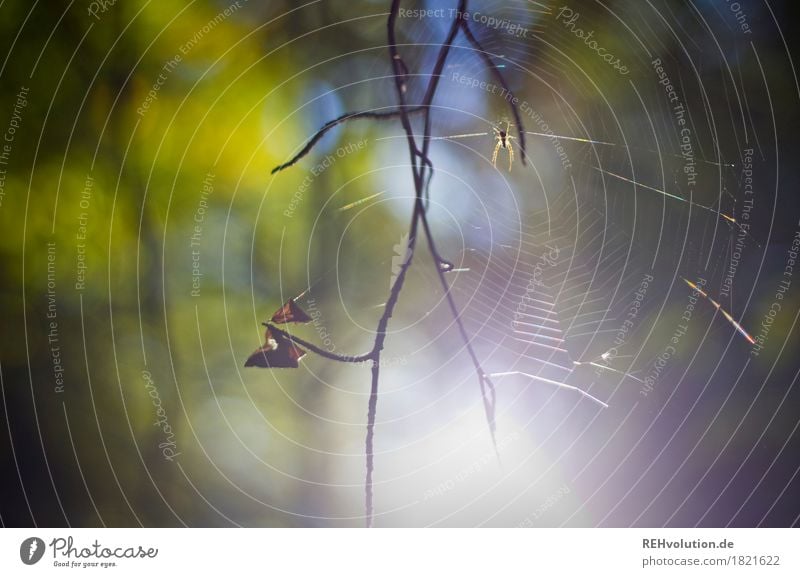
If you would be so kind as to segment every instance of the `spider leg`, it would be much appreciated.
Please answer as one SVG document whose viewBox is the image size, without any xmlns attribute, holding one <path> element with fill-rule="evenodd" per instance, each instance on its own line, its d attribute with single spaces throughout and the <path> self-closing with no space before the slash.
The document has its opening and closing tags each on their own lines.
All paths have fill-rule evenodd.
<svg viewBox="0 0 800 577">
<path fill-rule="evenodd" d="M 498 139 L 496 146 L 495 146 L 492 158 L 492 163 L 495 168 L 496 166 L 497 157 L 502 144 L 502 143 L 500 139 Z"/>
<path fill-rule="evenodd" d="M 514 150 L 512 145 L 510 141 L 509 143 L 508 141 L 507 146 L 509 158 L 509 172 L 511 172 L 514 159 Z"/>
</svg>

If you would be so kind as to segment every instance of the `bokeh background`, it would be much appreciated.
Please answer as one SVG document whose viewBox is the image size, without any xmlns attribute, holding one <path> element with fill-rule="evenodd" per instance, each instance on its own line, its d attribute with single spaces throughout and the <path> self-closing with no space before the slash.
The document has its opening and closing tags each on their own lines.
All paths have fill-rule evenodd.
<svg viewBox="0 0 800 577">
<path fill-rule="evenodd" d="M 297 166 L 271 176 L 324 122 L 350 110 L 390 108 L 396 101 L 386 45 L 387 1 L 20 2 L 0 2 L 0 227 L 2 483 L 0 519 L 5 526 L 363 526 L 364 435 L 370 370 L 306 356 L 297 370 L 244 369 L 244 359 L 264 341 L 261 323 L 292 295 L 316 320 L 296 333 L 337 353 L 367 351 L 404 244 L 414 195 L 406 145 L 398 121 L 358 121 L 334 130 Z M 430 220 L 442 252 L 458 266 L 448 277 L 479 355 L 496 378 L 499 461 L 495 458 L 475 377 L 423 244 L 418 252 L 387 339 L 376 430 L 376 526 L 789 526 L 798 524 L 798 273 L 791 254 L 800 226 L 796 165 L 799 98 L 792 33 L 798 8 L 791 2 L 679 0 L 550 3 L 518 0 L 470 2 L 471 26 L 518 96 L 526 131 L 594 140 L 597 144 L 528 134 L 526 167 L 519 147 L 510 173 L 505 149 L 492 167 L 493 128 L 512 116 L 481 57 L 459 36 L 434 99 L 434 136 L 479 135 L 434 141 Z M 409 68 L 408 98 L 419 102 L 456 1 L 403 2 L 404 9 L 438 11 L 399 18 L 400 50 Z M 675 112 L 653 66 L 659 58 L 685 109 L 696 170 L 696 183 L 689 186 Z M 759 342 L 751 344 L 707 301 L 695 298 L 680 278 L 705 279 L 708 293 Z M 608 409 L 553 382 L 590 390 Z M 597 46 L 626 66 L 625 74 L 602 58 Z M 747 235 L 719 212 L 746 223 Z M 594 46 L 575 31 L 593 32 Z M 668 359 L 664 353 L 686 324 Z"/>
</svg>

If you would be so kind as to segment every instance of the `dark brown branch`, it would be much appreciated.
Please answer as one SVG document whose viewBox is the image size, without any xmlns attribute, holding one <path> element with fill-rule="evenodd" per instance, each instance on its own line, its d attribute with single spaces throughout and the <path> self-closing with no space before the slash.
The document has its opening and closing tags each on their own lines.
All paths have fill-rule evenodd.
<svg viewBox="0 0 800 577">
<path fill-rule="evenodd" d="M 399 11 L 400 0 L 393 0 L 388 21 L 389 49 L 395 75 L 395 82 L 401 120 L 406 132 L 414 176 L 415 190 L 415 202 L 409 237 L 408 255 L 392 288 L 390 297 L 378 326 L 375 343 L 367 429 L 366 448 L 367 467 L 365 485 L 367 527 L 372 527 L 373 515 L 374 430 L 380 369 L 380 356 L 385 339 L 387 326 L 404 283 L 406 272 L 412 261 L 416 244 L 418 224 L 422 223 L 439 278 L 444 290 L 450 309 L 477 373 L 488 424 L 494 447 L 497 454 L 495 416 L 496 395 L 493 383 L 481 366 L 462 321 L 444 273 L 454 266 L 439 255 L 427 219 L 425 201 L 429 196 L 429 190 L 434 168 L 428 156 L 431 126 L 430 114 L 432 104 L 446 60 L 459 29 L 464 30 L 467 36 L 500 79 L 501 84 L 510 93 L 504 79 L 471 33 L 464 19 L 467 9 L 467 0 L 459 0 L 458 13 L 438 54 L 421 107 L 424 112 L 424 127 L 422 151 L 417 145 L 407 112 L 405 97 L 405 80 L 408 70 L 398 52 L 395 27 Z M 521 119 L 515 105 L 511 103 L 520 133 L 520 145 L 524 153 L 524 137 Z"/>
<path fill-rule="evenodd" d="M 465 328 L 448 282 L 445 276 L 445 271 L 441 266 L 437 266 L 437 273 L 453 317 L 477 374 L 486 416 L 495 450 L 497 452 L 495 415 L 496 395 L 493 383 L 488 375 L 484 370 L 475 352 Z M 422 212 L 421 217 L 430 252 L 436 258 L 440 258 L 428 223 L 426 214 Z M 490 394 L 488 398 L 486 393 L 487 387 Z"/>
<path fill-rule="evenodd" d="M 486 416 L 495 450 L 497 452 L 495 417 L 495 402 L 496 396 L 493 384 L 481 366 L 465 328 L 445 274 L 454 267 L 450 262 L 441 257 L 436 248 L 434 239 L 428 223 L 426 212 L 423 208 L 419 214 L 428 242 L 429 250 L 434 258 L 436 271 L 441 283 L 454 320 L 477 373 Z M 474 44 L 478 44 L 468 27 L 465 15 L 467 11 L 467 0 L 459 0 L 457 15 L 451 26 L 447 39 L 440 49 L 439 56 L 433 69 L 423 105 L 425 107 L 422 158 L 428 160 L 431 127 L 430 116 L 432 102 L 450 49 L 460 27 Z M 488 386 L 491 397 L 487 398 L 486 390 Z M 512 108 L 518 117 L 516 108 L 512 103 Z M 430 186 L 430 177 L 425 185 Z M 505 87 L 505 81 L 501 76 L 501 81 Z M 430 165 L 431 175 L 434 168 Z M 520 147 L 524 147 L 523 140 Z"/>
<path fill-rule="evenodd" d="M 422 156 L 421 151 L 417 148 L 409 115 L 405 113 L 407 105 L 405 96 L 406 90 L 405 79 L 408 73 L 408 69 L 398 51 L 397 46 L 395 27 L 399 11 L 399 0 L 393 0 L 391 9 L 387 24 L 389 49 L 394 74 L 395 84 L 398 100 L 401 122 L 406 133 L 411 159 L 415 185 L 415 190 L 419 190 L 422 181 L 417 162 Z M 424 110 L 424 105 L 418 108 Z"/>
<path fill-rule="evenodd" d="M 323 136 L 333 128 L 350 120 L 361 119 L 385 120 L 401 116 L 401 110 L 390 110 L 392 111 L 380 112 L 370 111 L 350 112 L 326 123 L 306 144 L 295 156 L 285 163 L 274 168 L 270 173 L 273 174 L 292 166 L 308 154 Z M 422 107 L 417 107 L 406 112 L 409 114 L 414 114 L 422 112 Z"/>
<path fill-rule="evenodd" d="M 422 206 L 421 194 L 423 184 L 422 165 L 417 164 L 422 155 L 416 145 L 405 101 L 405 79 L 407 69 L 398 52 L 395 31 L 396 20 L 399 13 L 400 0 L 393 0 L 388 22 L 388 32 L 389 50 L 395 77 L 395 83 L 399 104 L 398 108 L 409 146 L 416 192 L 416 199 L 410 226 L 406 257 L 392 287 L 376 331 L 370 391 L 367 420 L 367 431 L 365 443 L 366 457 L 365 496 L 366 516 L 366 527 L 372 527 L 373 518 L 374 429 L 377 410 L 378 391 L 380 371 L 380 358 L 385 342 L 387 328 L 405 281 L 406 273 L 412 262 L 417 240 L 420 207 Z"/>
<path fill-rule="evenodd" d="M 422 195 L 427 205 L 422 210 L 426 210 L 429 203 L 429 190 L 434 172 L 434 167 L 428 156 L 430 140 L 431 124 L 431 106 L 450 50 L 458 32 L 461 20 L 466 16 L 467 0 L 459 0 L 456 17 L 451 25 L 447 38 L 440 48 L 438 56 L 430 77 L 429 83 L 423 100 L 424 112 L 424 126 L 422 150 L 420 155 L 423 165 L 420 176 L 424 183 Z M 447 262 L 435 255 L 438 267 L 441 262 Z M 425 179 L 425 167 L 427 167 L 428 174 Z"/>
<path fill-rule="evenodd" d="M 467 11 L 467 0 L 459 0 L 458 12 L 440 49 L 422 102 L 419 106 L 409 106 L 406 101 L 408 69 L 398 51 L 396 36 L 396 26 L 401 0 L 392 0 L 387 26 L 389 51 L 393 68 L 398 107 L 388 112 L 361 112 L 349 113 L 327 123 L 310 139 L 299 153 L 289 161 L 275 168 L 273 174 L 293 165 L 307 154 L 327 132 L 336 126 L 349 120 L 361 118 L 379 120 L 399 117 L 407 137 L 415 188 L 415 201 L 410 225 L 406 257 L 392 286 L 383 313 L 378 321 L 373 349 L 361 355 L 340 355 L 328 351 L 266 323 L 271 330 L 323 357 L 334 361 L 354 363 L 372 361 L 372 374 L 367 418 L 365 499 L 366 503 L 366 526 L 372 527 L 373 514 L 374 431 L 377 409 L 381 354 L 384 348 L 388 326 L 399 298 L 416 249 L 419 224 L 422 223 L 430 251 L 451 312 L 477 373 L 486 416 L 495 449 L 497 453 L 495 418 L 496 396 L 494 385 L 478 359 L 464 325 L 445 275 L 454 266 L 439 254 L 427 219 L 426 208 L 434 167 L 428 155 L 431 138 L 431 108 L 448 55 L 459 30 L 463 31 L 468 40 L 485 61 L 497 80 L 512 99 L 510 103 L 517 126 L 524 164 L 526 160 L 524 131 L 521 118 L 505 79 L 470 30 L 465 15 Z M 418 147 L 409 115 L 424 112 L 424 124 L 422 148 Z"/>
<path fill-rule="evenodd" d="M 433 166 L 424 151 L 420 151 L 417 145 L 407 110 L 405 95 L 406 91 L 405 79 L 408 70 L 397 49 L 396 32 L 396 22 L 399 12 L 400 0 L 393 0 L 387 24 L 389 49 L 395 77 L 395 84 L 399 104 L 398 108 L 407 138 L 414 177 L 415 191 L 415 202 L 411 221 L 406 259 L 403 263 L 393 286 L 383 314 L 379 322 L 376 333 L 370 394 L 366 442 L 366 468 L 365 491 L 367 527 L 372 527 L 373 515 L 374 428 L 376 416 L 380 368 L 380 356 L 384 345 L 388 324 L 404 284 L 407 271 L 411 264 L 416 246 L 418 225 L 425 210 L 423 199 L 430 178 L 426 178 L 426 168 L 432 174 Z M 449 48 L 458 30 L 458 23 L 454 22 L 447 41 L 440 52 L 421 107 L 425 114 L 427 127 L 429 127 L 430 106 L 434 97 L 439 76 L 446 60 Z M 467 0 L 461 0 L 459 5 L 462 13 Z"/>
<path fill-rule="evenodd" d="M 440 48 L 440 50 L 430 78 L 423 102 L 425 108 L 424 115 L 424 129 L 422 153 L 422 158 L 427 159 L 429 149 L 431 124 L 430 120 L 431 106 L 443 70 L 450 50 L 458 32 L 459 28 L 464 20 L 467 8 L 467 0 L 459 0 L 456 17 L 451 25 L 447 38 Z"/>
<path fill-rule="evenodd" d="M 408 249 L 406 253 L 407 257 L 403 263 L 392 287 L 383 314 L 380 319 L 376 331 L 375 345 L 372 351 L 372 373 L 368 411 L 367 433 L 365 442 L 366 458 L 365 496 L 366 508 L 366 526 L 371 528 L 373 517 L 373 497 L 374 445 L 374 430 L 377 407 L 379 378 L 380 372 L 380 359 L 386 338 L 388 323 L 392 315 L 402 289 L 408 269 L 412 261 L 417 238 L 418 218 L 416 207 L 415 209 L 410 228 Z"/>
<path fill-rule="evenodd" d="M 496 80 L 503 88 L 507 95 L 506 99 L 512 111 L 516 124 L 520 149 L 522 150 L 522 162 L 525 166 L 527 156 L 525 155 L 526 147 L 524 126 L 518 108 L 514 103 L 515 98 L 505 79 L 492 60 L 488 52 L 486 52 L 469 27 L 468 20 L 461 20 L 461 26 L 462 30 L 470 43 L 480 55 Z"/>
</svg>

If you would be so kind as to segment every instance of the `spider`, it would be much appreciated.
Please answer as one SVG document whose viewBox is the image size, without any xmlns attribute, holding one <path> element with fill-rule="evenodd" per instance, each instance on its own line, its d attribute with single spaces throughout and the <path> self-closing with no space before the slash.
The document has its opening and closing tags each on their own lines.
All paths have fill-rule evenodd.
<svg viewBox="0 0 800 577">
<path fill-rule="evenodd" d="M 502 148 L 508 151 L 509 163 L 509 172 L 511 172 L 514 159 L 514 150 L 511 142 L 515 137 L 511 136 L 509 133 L 512 126 L 509 121 L 505 121 L 506 129 L 503 130 L 497 126 L 492 127 L 496 140 L 496 145 L 493 152 L 492 161 L 493 166 L 496 167 L 498 152 Z"/>
<path fill-rule="evenodd" d="M 509 160 L 509 172 L 512 168 L 515 154 L 512 142 L 517 137 L 511 136 L 510 132 L 514 125 L 508 120 L 504 118 L 495 125 L 492 128 L 496 144 L 493 152 L 492 163 L 496 168 L 497 157 L 501 148 L 508 150 Z M 557 139 L 596 145 L 617 146 L 623 147 L 614 143 L 573 136 L 568 136 L 556 135 L 551 132 L 546 133 L 538 132 L 526 132 L 524 134 L 545 138 Z M 467 138 L 491 136 L 492 132 L 478 132 L 472 133 L 444 136 L 432 137 L 432 140 L 451 140 Z M 501 129 L 504 124 L 506 129 Z"/>
</svg>

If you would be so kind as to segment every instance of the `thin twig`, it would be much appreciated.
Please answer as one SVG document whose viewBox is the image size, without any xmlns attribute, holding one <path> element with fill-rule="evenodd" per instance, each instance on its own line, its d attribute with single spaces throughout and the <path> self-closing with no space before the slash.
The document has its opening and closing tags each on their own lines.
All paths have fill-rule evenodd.
<svg viewBox="0 0 800 577">
<path fill-rule="evenodd" d="M 518 134 L 519 145 L 522 152 L 522 164 L 526 165 L 526 152 L 525 133 L 523 123 L 517 107 L 514 102 L 516 99 L 513 94 L 505 79 L 488 54 L 469 28 L 468 20 L 464 19 L 461 23 L 461 27 L 466 37 L 483 59 L 491 71 L 497 82 L 499 82 L 506 92 L 506 99 L 511 109 L 514 116 Z"/>
<path fill-rule="evenodd" d="M 443 288 L 446 299 L 463 341 L 471 359 L 478 377 L 487 420 L 494 447 L 497 453 L 495 414 L 496 394 L 494 386 L 489 376 L 485 373 L 475 352 L 465 328 L 448 282 L 445 276 L 445 271 L 437 264 L 437 273 Z M 428 241 L 429 249 L 433 255 L 438 255 L 430 228 L 425 213 L 422 213 L 421 218 L 426 236 Z M 488 386 L 491 397 L 487 398 L 486 390 Z"/>
<path fill-rule="evenodd" d="M 417 238 L 418 225 L 425 213 L 424 198 L 426 187 L 433 172 L 433 166 L 426 153 L 418 148 L 407 111 L 405 96 L 405 77 L 408 71 L 397 49 L 396 32 L 396 21 L 399 14 L 400 0 L 393 0 L 387 24 L 389 51 L 395 75 L 395 84 L 401 118 L 408 142 L 415 187 L 415 203 L 410 228 L 407 255 L 393 286 L 383 314 L 378 324 L 375 343 L 369 405 L 366 442 L 366 471 L 365 486 L 366 526 L 371 528 L 373 520 L 374 429 L 376 416 L 380 367 L 380 356 L 386 336 L 387 327 L 405 280 L 406 272 L 413 259 Z M 426 126 L 429 127 L 430 106 L 438 84 L 438 76 L 443 68 L 450 46 L 458 30 L 457 20 L 453 25 L 447 41 L 440 52 L 422 104 L 426 120 Z M 459 7 L 466 7 L 466 0 L 461 0 Z M 431 171 L 426 179 L 426 169 Z"/>
<path fill-rule="evenodd" d="M 306 144 L 295 156 L 285 163 L 274 168 L 270 173 L 273 174 L 292 166 L 309 153 L 321 138 L 330 130 L 337 126 L 350 120 L 359 119 L 385 120 L 401 116 L 401 110 L 392 110 L 384 112 L 367 111 L 351 112 L 345 114 L 325 124 Z M 415 114 L 424 111 L 420 106 L 408 111 L 408 114 Z"/>
<path fill-rule="evenodd" d="M 423 102 L 423 106 L 425 106 L 424 117 L 424 130 L 422 150 L 422 158 L 428 158 L 428 154 L 430 142 L 431 122 L 431 106 L 443 70 L 450 50 L 465 16 L 467 8 L 467 0 L 459 0 L 456 17 L 451 25 L 448 35 L 445 41 L 441 46 L 436 62 L 433 68 Z"/>
<path fill-rule="evenodd" d="M 416 245 L 421 197 L 423 178 L 418 160 L 421 156 L 413 136 L 413 131 L 405 102 L 405 78 L 407 69 L 398 52 L 395 31 L 395 25 L 399 10 L 399 0 L 393 0 L 387 24 L 388 32 L 389 50 L 395 75 L 395 84 L 399 102 L 400 117 L 408 141 L 414 177 L 416 196 L 410 227 L 408 245 L 405 259 L 392 286 L 382 315 L 377 326 L 372 360 L 373 364 L 367 420 L 367 431 L 365 443 L 366 457 L 365 500 L 366 526 L 371 528 L 373 521 L 373 483 L 374 461 L 374 428 L 376 419 L 380 368 L 380 358 L 385 342 L 387 328 L 405 281 L 406 273 L 412 262 Z"/>
<path fill-rule="evenodd" d="M 497 452 L 495 417 L 495 392 L 493 384 L 482 368 L 481 364 L 477 357 L 463 323 L 448 282 L 444 273 L 453 269 L 453 264 L 441 257 L 436 248 L 434 239 L 429 226 L 425 210 L 421 210 L 419 216 L 423 226 L 431 253 L 434 258 L 436 271 L 441 283 L 454 320 L 477 373 L 486 416 L 495 452 Z M 440 49 L 438 57 L 433 69 L 423 104 L 426 108 L 424 115 L 424 127 L 422 153 L 422 158 L 427 160 L 431 136 L 431 124 L 430 115 L 432 102 L 450 49 L 460 28 L 469 34 L 468 28 L 464 28 L 466 23 L 467 5 L 467 0 L 459 0 L 457 15 L 452 24 L 447 37 Z M 433 166 L 429 160 L 423 167 L 423 177 L 426 165 L 433 174 Z M 487 398 L 486 391 L 488 386 L 491 398 Z M 427 178 L 426 187 L 430 186 L 430 178 Z M 428 196 L 426 190 L 423 195 Z"/>
<path fill-rule="evenodd" d="M 496 401 L 495 390 L 491 379 L 483 370 L 467 334 L 444 273 L 453 266 L 439 255 L 427 220 L 425 202 L 433 173 L 433 165 L 428 156 L 431 124 L 430 117 L 431 106 L 450 49 L 460 27 L 471 38 L 470 30 L 464 27 L 467 10 L 467 0 L 459 0 L 458 15 L 452 24 L 446 40 L 441 47 L 421 106 L 424 111 L 424 128 L 422 151 L 418 148 L 407 112 L 405 98 L 405 76 L 408 70 L 397 50 L 395 26 L 399 11 L 400 0 L 393 0 L 388 21 L 389 50 L 395 74 L 395 81 L 401 118 L 408 140 L 415 185 L 415 203 L 409 238 L 408 256 L 392 289 L 392 294 L 377 331 L 368 419 L 366 447 L 367 457 L 367 471 L 365 483 L 367 526 L 372 526 L 373 516 L 373 502 L 372 479 L 374 464 L 373 444 L 379 374 L 380 354 L 385 338 L 386 327 L 405 279 L 405 274 L 413 258 L 416 242 L 418 222 L 422 222 L 437 272 L 453 316 L 477 372 L 491 437 L 497 454 L 494 414 Z M 522 124 L 516 107 L 511 103 L 520 131 Z M 521 135 L 520 141 L 524 151 L 524 136 Z M 492 397 L 486 396 L 487 386 Z M 477 44 L 476 40 L 472 37 L 473 44 Z M 507 87 L 503 79 L 502 86 Z"/>
<path fill-rule="evenodd" d="M 518 371 L 495 373 L 489 376 L 499 377 L 510 376 L 522 376 L 531 379 L 547 383 L 563 389 L 574 391 L 598 404 L 604 408 L 608 408 L 608 404 L 595 397 L 589 393 L 578 387 L 531 374 Z"/>
<path fill-rule="evenodd" d="M 316 345 L 297 336 L 274 326 L 268 323 L 261 323 L 266 326 L 270 331 L 279 335 L 302 347 L 306 348 L 318 355 L 333 361 L 348 363 L 362 363 L 373 359 L 373 351 L 357 355 L 343 355 L 334 353 L 321 348 Z"/>
<path fill-rule="evenodd" d="M 403 263 L 392 287 L 383 314 L 379 320 L 374 347 L 371 353 L 372 367 L 370 394 L 368 406 L 368 416 L 367 433 L 365 442 L 366 456 L 365 496 L 366 512 L 366 526 L 371 528 L 373 519 L 373 491 L 374 451 L 374 430 L 377 408 L 379 378 L 380 374 L 380 360 L 386 337 L 388 323 L 392 315 L 404 283 L 407 271 L 412 262 L 417 235 L 417 219 L 415 213 L 410 227 L 408 251 L 406 252 L 407 258 Z"/>
</svg>

